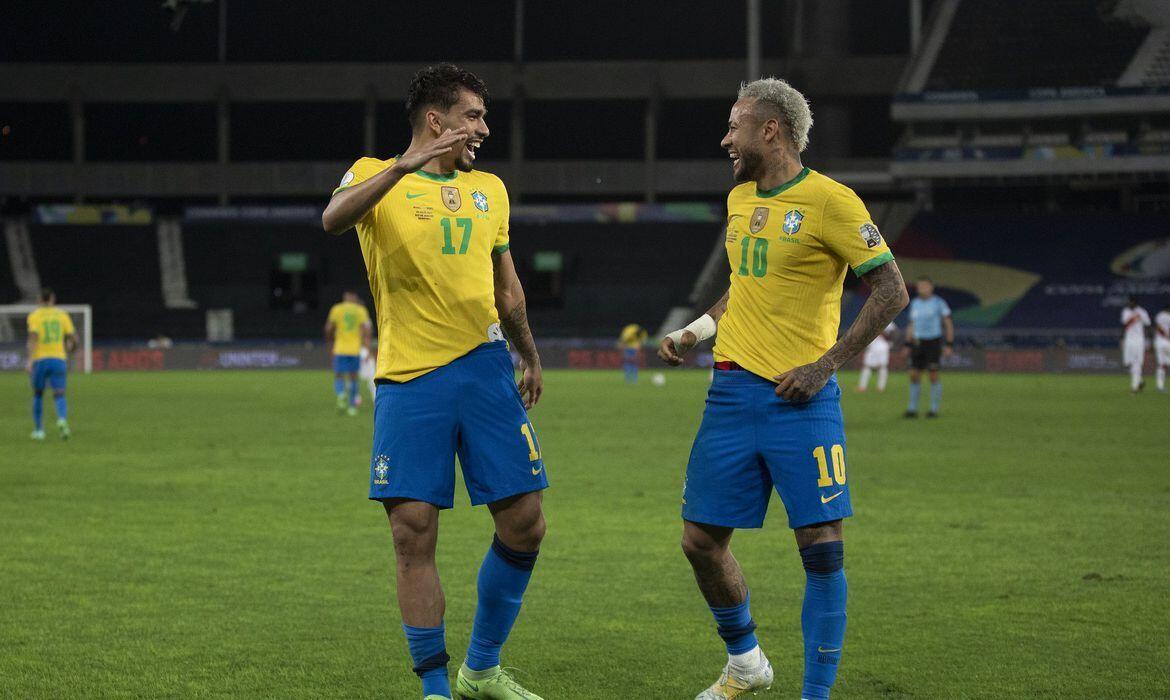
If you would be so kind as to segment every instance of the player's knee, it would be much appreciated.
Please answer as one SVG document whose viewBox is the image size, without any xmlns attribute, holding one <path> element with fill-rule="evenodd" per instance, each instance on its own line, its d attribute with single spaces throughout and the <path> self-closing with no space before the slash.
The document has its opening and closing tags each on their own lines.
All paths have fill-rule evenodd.
<svg viewBox="0 0 1170 700">
<path fill-rule="evenodd" d="M 696 566 L 703 565 L 720 558 L 723 553 L 725 546 L 704 533 L 689 528 L 684 531 L 681 544 L 684 554 L 691 563 Z"/>
<path fill-rule="evenodd" d="M 803 566 L 808 573 L 823 574 L 835 572 L 843 568 L 843 541 L 832 541 L 813 544 L 800 549 L 800 554 Z"/>
<path fill-rule="evenodd" d="M 537 509 L 527 517 L 498 528 L 498 535 L 505 544 L 513 549 L 529 552 L 537 551 L 546 533 L 547 527 L 546 521 L 541 510 Z"/>
<path fill-rule="evenodd" d="M 438 523 L 433 523 L 427 518 L 395 513 L 391 520 L 393 545 L 398 558 L 415 560 L 422 559 L 433 559 L 435 550 L 436 536 L 435 527 Z"/>
</svg>

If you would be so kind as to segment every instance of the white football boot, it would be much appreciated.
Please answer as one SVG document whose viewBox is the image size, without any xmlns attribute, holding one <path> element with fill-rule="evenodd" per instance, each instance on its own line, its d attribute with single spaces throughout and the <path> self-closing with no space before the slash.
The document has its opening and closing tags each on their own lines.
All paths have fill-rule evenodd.
<svg viewBox="0 0 1170 700">
<path fill-rule="evenodd" d="M 730 664 L 725 665 L 720 679 L 709 688 L 698 695 L 695 700 L 733 700 L 749 693 L 754 694 L 758 691 L 769 689 L 773 683 L 774 675 L 771 665 L 761 650 L 760 655 L 761 662 L 756 668 L 745 672 L 739 668 L 733 669 Z"/>
</svg>

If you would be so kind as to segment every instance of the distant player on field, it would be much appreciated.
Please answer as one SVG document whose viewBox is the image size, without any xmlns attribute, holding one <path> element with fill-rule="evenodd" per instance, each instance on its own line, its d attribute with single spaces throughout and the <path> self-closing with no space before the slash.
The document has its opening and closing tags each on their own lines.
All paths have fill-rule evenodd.
<svg viewBox="0 0 1170 700">
<path fill-rule="evenodd" d="M 352 416 L 357 414 L 358 396 L 358 377 L 360 370 L 360 358 L 363 351 L 368 354 L 371 334 L 371 321 L 367 310 L 355 291 L 345 291 L 342 301 L 331 307 L 324 329 L 326 340 L 332 342 L 334 385 L 338 411 L 343 411 Z"/>
<path fill-rule="evenodd" d="M 366 383 L 370 396 L 371 406 L 376 398 L 377 389 L 375 382 L 377 367 L 376 349 L 363 347 L 360 356 L 360 367 L 359 376 L 362 381 Z"/>
<path fill-rule="evenodd" d="M 891 323 L 867 347 L 863 356 L 863 366 L 860 373 L 858 391 L 865 392 L 868 388 L 868 384 L 873 372 L 877 373 L 876 387 L 878 392 L 884 392 L 887 383 L 891 342 L 897 330 L 896 324 Z"/>
<path fill-rule="evenodd" d="M 1131 392 L 1136 393 L 1144 388 L 1143 370 L 1146 347 L 1145 327 L 1152 325 L 1147 311 L 1139 305 L 1135 297 L 1130 296 L 1127 301 L 1127 305 L 1121 312 L 1121 324 L 1123 328 L 1122 350 L 1123 364 L 1129 368 L 1131 380 Z"/>
<path fill-rule="evenodd" d="M 1167 368 L 1170 368 L 1170 304 L 1168 304 L 1155 316 L 1155 338 L 1154 342 L 1157 366 L 1156 373 L 1157 389 L 1162 392 L 1166 391 L 1165 381 Z"/>
<path fill-rule="evenodd" d="M 924 275 L 916 280 L 916 296 L 910 303 L 910 321 L 907 327 L 905 344 L 910 354 L 910 388 L 909 403 L 905 414 L 906 418 L 917 418 L 920 393 L 920 376 L 922 369 L 927 371 L 931 385 L 929 419 L 939 416 L 942 392 L 940 373 L 941 358 L 950 356 L 953 352 L 954 328 L 949 305 L 935 293 L 933 281 Z"/>
<path fill-rule="evenodd" d="M 618 344 L 623 353 L 623 368 L 625 380 L 629 385 L 637 382 L 642 347 L 645 343 L 648 336 L 647 331 L 638 324 L 628 324 L 622 330 L 619 337 Z"/>
<path fill-rule="evenodd" d="M 524 295 L 509 250 L 509 200 L 502 181 L 494 175 L 472 169 L 477 150 L 490 133 L 485 121 L 487 89 L 475 75 L 446 63 L 419 70 L 410 86 L 406 105 L 413 137 L 404 154 L 388 160 L 360 158 L 345 175 L 323 214 L 323 228 L 337 235 L 356 225 L 380 327 L 370 498 L 383 502 L 392 529 L 397 565 L 397 595 L 409 649 L 426 698 L 450 698 L 444 624 L 445 601 L 435 561 L 440 509 L 453 507 L 456 454 L 473 505 L 488 504 L 496 532 L 478 574 L 478 602 L 466 660 L 457 673 L 456 692 L 467 700 L 540 700 L 519 685 L 500 667 L 500 651 L 518 615 L 545 530 L 541 492 L 548 484 L 535 430 L 526 413 L 540 398 L 543 385 L 540 359 L 528 325 Z M 517 387 L 505 333 L 521 358 L 522 379 Z"/>
<path fill-rule="evenodd" d="M 842 519 L 852 514 L 846 471 L 845 438 L 835 371 L 880 334 L 907 302 L 905 285 L 891 253 L 855 192 L 800 163 L 812 120 L 807 100 L 787 83 L 770 77 L 741 86 L 721 145 L 729 152 L 737 185 L 728 196 L 726 248 L 731 270 L 729 290 L 705 315 L 661 341 L 659 356 L 675 366 L 697 343 L 716 334 L 714 375 L 702 421 L 692 449 L 683 491 L 683 547 L 730 656 L 718 681 L 698 696 L 699 700 L 734 698 L 771 686 L 774 672 L 758 644 L 745 579 L 729 547 L 735 528 L 761 528 L 773 486 L 782 497 L 807 575 L 801 623 L 804 641 L 803 698 L 826 699 L 835 679 L 845 633 L 846 583 L 843 568 Z M 854 323 L 838 342 L 841 287 L 848 268 L 867 282 L 872 292 Z"/>
<path fill-rule="evenodd" d="M 76 347 L 76 331 L 69 314 L 55 307 L 56 298 L 53 290 L 45 288 L 39 297 L 39 307 L 27 317 L 27 349 L 28 357 L 26 369 L 30 374 L 33 396 L 32 408 L 34 428 L 30 438 L 40 441 L 45 439 L 43 424 L 43 394 L 46 386 L 52 387 L 59 434 L 62 439 L 68 439 L 71 434 L 67 419 L 66 388 L 67 360 Z"/>
</svg>

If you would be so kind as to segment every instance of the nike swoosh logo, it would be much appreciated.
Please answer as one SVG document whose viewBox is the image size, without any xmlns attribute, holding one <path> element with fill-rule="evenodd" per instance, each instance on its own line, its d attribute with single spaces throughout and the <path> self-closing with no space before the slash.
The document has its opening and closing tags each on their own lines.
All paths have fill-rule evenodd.
<svg viewBox="0 0 1170 700">
<path fill-rule="evenodd" d="M 843 494 L 843 491 L 840 491 L 828 497 L 821 495 L 821 500 L 822 504 L 826 504 Z"/>
<path fill-rule="evenodd" d="M 478 686 L 474 683 L 468 680 L 464 679 L 465 684 L 474 692 L 479 692 Z"/>
<path fill-rule="evenodd" d="M 840 652 L 842 648 L 830 649 L 826 649 L 818 645 L 818 653 L 831 653 Z"/>
<path fill-rule="evenodd" d="M 531 469 L 531 472 L 533 476 L 539 475 L 542 472 L 544 467 L 543 466 L 539 469 Z"/>
<path fill-rule="evenodd" d="M 409 193 L 409 191 L 406 195 L 407 200 L 408 199 L 413 199 L 419 197 L 424 196 L 425 193 Z"/>
</svg>

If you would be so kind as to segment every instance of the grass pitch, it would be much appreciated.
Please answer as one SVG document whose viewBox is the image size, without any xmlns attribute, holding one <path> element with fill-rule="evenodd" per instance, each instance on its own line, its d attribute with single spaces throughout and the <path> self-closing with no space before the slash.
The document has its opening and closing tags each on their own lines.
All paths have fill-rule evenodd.
<svg viewBox="0 0 1170 700">
<path fill-rule="evenodd" d="M 73 441 L 32 444 L 25 376 L 0 374 L 0 697 L 419 697 L 393 601 L 390 533 L 380 506 L 366 501 L 371 420 L 368 404 L 358 419 L 336 416 L 326 372 L 78 374 L 69 378 Z M 856 516 L 846 525 L 849 626 L 835 698 L 1128 698 L 1170 696 L 1170 613 L 1170 395 L 1128 395 L 1125 377 L 948 375 L 941 420 L 903 420 L 906 375 L 894 375 L 887 394 L 856 394 L 846 373 L 844 405 Z M 549 699 L 691 698 L 717 676 L 726 656 L 678 546 L 680 489 L 689 446 L 701 416 L 707 373 L 670 371 L 666 386 L 625 386 L 617 372 L 548 372 L 545 399 L 533 413 L 552 484 L 546 498 L 549 530 L 523 612 L 503 657 L 522 682 Z M 763 697 L 796 697 L 802 672 L 799 615 L 804 576 L 779 503 L 774 499 L 765 529 L 737 533 L 733 547 L 747 574 L 761 641 L 776 667 L 777 685 Z M 461 660 L 473 615 L 476 569 L 490 541 L 490 517 L 460 493 L 441 523 L 439 560 L 447 597 L 448 649 Z"/>
</svg>

